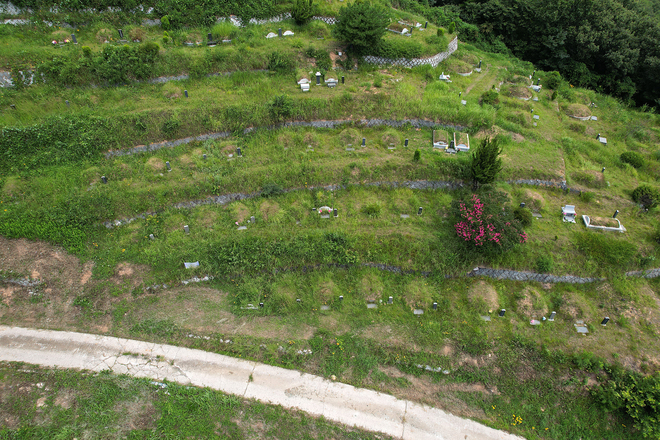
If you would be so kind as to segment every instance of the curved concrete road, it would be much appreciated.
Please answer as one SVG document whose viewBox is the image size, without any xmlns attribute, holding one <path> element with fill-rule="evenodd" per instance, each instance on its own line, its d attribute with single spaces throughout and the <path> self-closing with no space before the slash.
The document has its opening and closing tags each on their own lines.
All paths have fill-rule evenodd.
<svg viewBox="0 0 660 440">
<path fill-rule="evenodd" d="M 297 409 L 338 422 L 404 439 L 425 440 L 524 440 L 517 436 L 490 428 L 473 421 L 460 418 L 435 408 L 412 402 L 398 399 L 392 396 L 327 380 L 320 377 L 299 372 L 194 349 L 90 334 L 0 326 L 0 361 L 15 361 L 53 367 L 100 371 L 109 369 L 116 373 L 212 388 L 223 392 Z"/>
</svg>

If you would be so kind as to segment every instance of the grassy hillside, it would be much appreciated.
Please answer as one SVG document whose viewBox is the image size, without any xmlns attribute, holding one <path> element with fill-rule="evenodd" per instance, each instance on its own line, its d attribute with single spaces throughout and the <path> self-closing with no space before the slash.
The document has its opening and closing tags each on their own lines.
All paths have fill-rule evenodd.
<svg viewBox="0 0 660 440">
<path fill-rule="evenodd" d="M 641 184 L 658 189 L 659 116 L 627 107 L 613 98 L 557 81 L 553 73 L 536 71 L 542 90 L 531 90 L 532 64 L 465 44 L 436 68 L 375 67 L 345 58 L 345 48 L 331 37 L 330 26 L 316 22 L 297 28 L 292 22 L 234 28 L 222 24 L 173 32 L 164 44 L 162 28 L 124 27 L 124 32 L 144 31 L 141 43 L 100 43 L 98 36 L 110 23 L 93 22 L 78 32 L 79 46 L 51 47 L 57 29 L 0 26 L 13 49 L 0 47 L 2 62 L 59 66 L 46 84 L 0 89 L 0 253 L 2 300 L 0 323 L 85 331 L 173 343 L 294 368 L 424 402 L 529 438 L 642 438 L 643 425 L 595 390 L 620 374 L 650 376 L 660 368 L 658 280 L 626 276 L 627 272 L 659 267 L 657 209 L 642 210 L 631 194 Z M 537 216 L 525 228 L 527 242 L 497 255 L 468 251 L 455 232 L 457 202 L 472 197 L 468 152 L 451 155 L 432 147 L 433 132 L 470 141 L 472 150 L 485 138 L 498 139 L 504 168 L 493 185 L 477 192 L 488 203 L 494 190 L 506 193 L 505 215 L 522 203 Z M 475 266 L 602 278 L 587 284 L 525 282 L 466 276 Z M 122 81 L 110 82 L 101 58 L 115 50 L 137 53 L 150 42 L 161 46 L 140 82 L 128 60 Z M 561 220 L 561 206 L 575 204 L 577 212 L 605 222 L 616 211 L 627 232 L 597 232 Z M 326 78 L 345 78 L 336 88 L 314 85 L 304 94 L 296 82 L 304 76 L 311 80 L 320 69 Z M 204 41 L 207 33 L 233 41 L 216 47 L 184 47 L 185 40 Z M 343 120 L 335 129 L 277 124 Z M 295 30 L 294 37 L 265 39 L 279 27 Z M 11 434 L 33 422 L 21 416 L 19 424 L 2 426 Z M 150 84 L 150 78 L 183 74 L 189 77 Z M 321 218 L 320 207 L 337 208 L 338 217 Z M 24 276 L 41 283 L 26 287 L 15 282 Z M 578 334 L 574 325 L 582 320 L 590 333 Z M 637 152 L 635 168 L 622 153 Z M 415 35 L 436 35 L 435 25 Z M 451 74 L 451 84 L 439 80 L 440 73 Z M 426 18 L 407 14 L 405 18 L 424 23 Z M 183 263 L 198 261 L 199 267 L 187 270 Z M 612 320 L 606 327 L 598 325 L 606 315 Z M 554 322 L 541 321 L 555 311 Z M 537 186 L 535 179 L 557 186 Z M 381 120 L 368 127 L 362 120 Z"/>
</svg>

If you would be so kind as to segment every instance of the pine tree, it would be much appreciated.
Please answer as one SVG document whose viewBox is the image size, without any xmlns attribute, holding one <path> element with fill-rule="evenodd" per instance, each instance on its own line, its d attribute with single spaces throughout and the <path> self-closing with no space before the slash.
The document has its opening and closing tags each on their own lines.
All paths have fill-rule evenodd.
<svg viewBox="0 0 660 440">
<path fill-rule="evenodd" d="M 473 186 L 476 189 L 481 185 L 493 183 L 502 168 L 502 161 L 499 157 L 502 151 L 497 138 L 492 140 L 487 138 L 482 141 L 477 147 L 471 157 L 471 162 L 470 173 Z"/>
<path fill-rule="evenodd" d="M 356 1 L 346 6 L 341 7 L 338 16 L 338 20 L 333 29 L 333 35 L 340 41 L 351 44 L 357 53 L 365 53 L 370 50 L 372 50 L 379 45 L 382 37 L 385 33 L 389 20 L 387 12 L 383 7 L 375 6 L 370 3 L 363 1 Z"/>
</svg>

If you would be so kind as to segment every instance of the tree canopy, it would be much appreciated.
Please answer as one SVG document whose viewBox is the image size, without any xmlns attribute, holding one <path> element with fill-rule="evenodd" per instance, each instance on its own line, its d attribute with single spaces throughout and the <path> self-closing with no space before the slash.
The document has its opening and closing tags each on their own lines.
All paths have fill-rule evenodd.
<svg viewBox="0 0 660 440">
<path fill-rule="evenodd" d="M 342 6 L 337 17 L 338 21 L 333 29 L 333 35 L 339 40 L 352 45 L 354 51 L 358 53 L 363 53 L 378 46 L 389 22 L 389 17 L 386 9 L 380 6 L 374 5 L 368 2 L 359 0 L 347 6 Z"/>
<path fill-rule="evenodd" d="M 471 157 L 470 171 L 471 179 L 475 188 L 481 185 L 492 183 L 495 179 L 502 168 L 502 160 L 498 157 L 502 151 L 497 138 L 493 139 L 486 138 L 476 148 Z"/>
</svg>

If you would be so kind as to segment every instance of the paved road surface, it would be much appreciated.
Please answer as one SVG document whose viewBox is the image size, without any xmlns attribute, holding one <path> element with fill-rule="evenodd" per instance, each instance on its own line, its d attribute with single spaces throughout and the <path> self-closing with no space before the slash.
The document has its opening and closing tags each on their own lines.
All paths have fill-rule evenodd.
<svg viewBox="0 0 660 440">
<path fill-rule="evenodd" d="M 116 373 L 212 388 L 223 392 L 297 409 L 338 422 L 404 439 L 419 440 L 522 440 L 522 438 L 421 404 L 397 399 L 393 396 L 330 381 L 320 377 L 295 371 L 188 348 L 89 334 L 0 326 L 0 361 L 20 361 L 44 366 L 99 371 L 109 369 Z"/>
</svg>

